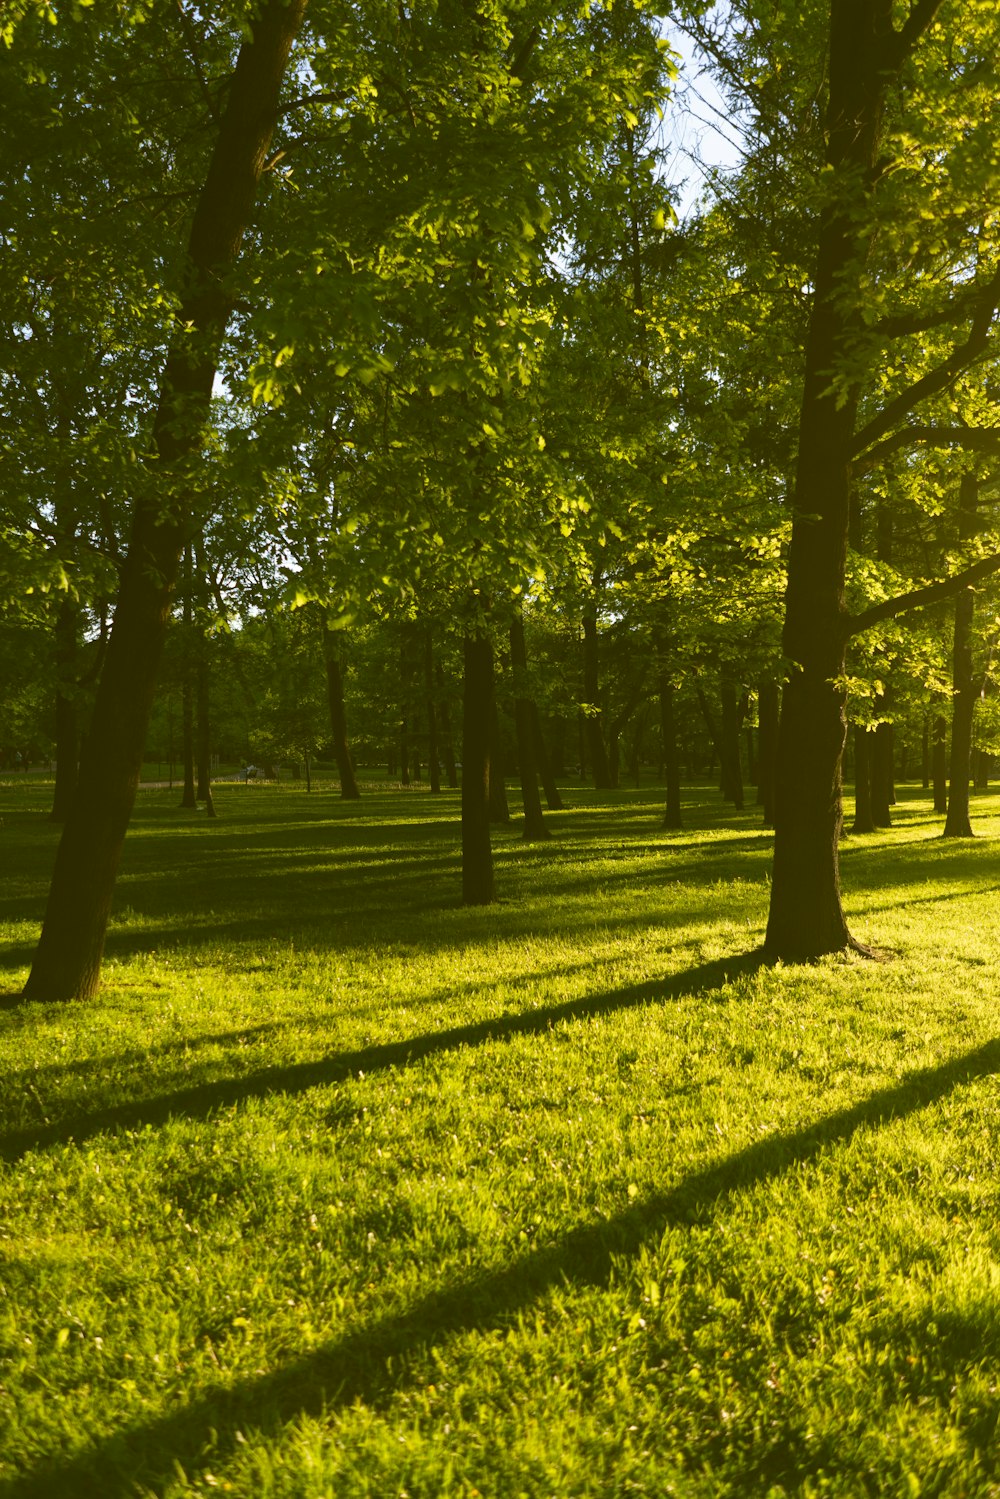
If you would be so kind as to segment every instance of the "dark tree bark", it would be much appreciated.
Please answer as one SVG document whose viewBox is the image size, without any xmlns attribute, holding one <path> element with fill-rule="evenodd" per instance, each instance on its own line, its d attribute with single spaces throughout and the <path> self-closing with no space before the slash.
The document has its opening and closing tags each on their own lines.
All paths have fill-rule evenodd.
<svg viewBox="0 0 1000 1499">
<path fill-rule="evenodd" d="M 585 700 L 590 710 L 584 715 L 583 726 L 596 789 L 612 789 L 614 782 L 603 730 L 603 717 L 600 707 L 599 649 L 596 605 L 588 603 L 583 612 L 583 683 Z M 595 574 L 595 589 L 599 580 Z"/>
<path fill-rule="evenodd" d="M 852 466 L 861 380 L 831 381 L 831 372 L 842 370 L 863 334 L 865 260 L 874 234 L 870 197 L 875 192 L 884 102 L 893 81 L 934 15 L 938 0 L 915 4 L 902 30 L 894 29 L 892 0 L 831 0 L 826 125 L 826 163 L 833 192 L 820 220 L 801 404 L 783 638 L 784 654 L 794 665 L 783 695 L 776 769 L 775 851 L 765 949 L 769 957 L 801 962 L 854 945 L 841 906 L 839 872 L 842 755 L 846 737 L 844 690 L 847 630 L 845 580 Z"/>
<path fill-rule="evenodd" d="M 519 767 L 524 815 L 524 839 L 530 841 L 546 840 L 551 836 L 544 820 L 538 786 L 534 709 L 529 690 L 525 636 L 522 616 L 519 610 L 512 619 L 509 631 L 511 663 L 515 697 L 514 704 Z"/>
<path fill-rule="evenodd" d="M 55 623 L 55 665 L 56 671 L 55 728 L 56 766 L 51 821 L 61 823 L 65 821 L 71 808 L 77 779 L 80 738 L 79 715 L 76 696 L 79 628 L 79 612 L 77 604 L 70 594 L 66 592 L 60 602 Z"/>
<path fill-rule="evenodd" d="M 764 679 L 758 686 L 758 709 L 759 725 L 758 784 L 765 828 L 774 827 L 775 779 L 775 760 L 779 714 L 779 686 L 774 680 Z"/>
<path fill-rule="evenodd" d="M 938 714 L 934 722 L 934 734 L 932 750 L 932 778 L 935 813 L 946 814 L 948 805 L 947 786 L 947 718 L 942 714 Z"/>
<path fill-rule="evenodd" d="M 342 799 L 355 800 L 361 796 L 350 751 L 344 695 L 343 672 L 336 640 L 324 617 L 321 622 L 323 652 L 332 743 L 340 781 Z"/>
<path fill-rule="evenodd" d="M 424 637 L 424 681 L 428 730 L 428 762 L 431 794 L 439 794 L 441 790 L 438 730 L 438 716 L 434 690 L 434 676 L 433 643 L 431 627 L 427 624 Z"/>
<path fill-rule="evenodd" d="M 666 672 L 660 672 L 659 693 L 663 760 L 666 788 L 664 827 L 671 829 L 680 829 L 683 825 L 681 802 L 680 769 L 677 741 L 675 705 L 675 689 Z"/>
<path fill-rule="evenodd" d="M 97 989 L 115 878 L 138 785 L 152 700 L 182 547 L 196 526 L 188 511 L 191 486 L 186 477 L 200 462 L 204 424 L 208 420 L 219 349 L 230 309 L 225 283 L 249 222 L 277 116 L 279 95 L 291 45 L 304 13 L 305 0 L 266 0 L 237 58 L 208 171 L 197 203 L 189 241 L 186 282 L 180 289 L 177 329 L 161 380 L 151 443 L 160 475 L 175 477 L 175 497 L 164 515 L 162 484 L 141 487 L 135 499 L 129 548 L 122 571 L 114 621 L 80 769 L 77 792 L 60 841 L 40 940 L 24 997 L 48 1001 L 90 997 Z"/>
<path fill-rule="evenodd" d="M 875 831 L 876 823 L 874 819 L 872 801 L 872 790 L 873 734 L 857 725 L 854 731 L 855 786 L 855 812 L 852 831 L 856 833 L 867 833 Z"/>
<path fill-rule="evenodd" d="M 463 903 L 467 905 L 487 905 L 495 899 L 489 811 L 491 718 L 494 704 L 492 646 L 488 633 L 477 634 L 470 629 L 464 639 L 463 733 L 462 760 L 462 881 Z"/>
<path fill-rule="evenodd" d="M 930 787 L 931 779 L 930 727 L 928 719 L 925 717 L 922 724 L 921 747 L 921 777 L 922 789 L 926 790 Z"/>
<path fill-rule="evenodd" d="M 973 658 L 974 590 L 966 587 L 958 596 L 955 602 L 953 648 L 953 701 L 948 804 L 944 837 L 969 838 L 973 836 L 970 814 L 970 782 L 972 771 L 972 742 L 974 709 L 976 696 Z M 975 474 L 962 475 L 960 487 L 959 516 L 960 539 L 969 541 L 977 530 L 978 483 Z"/>
</svg>

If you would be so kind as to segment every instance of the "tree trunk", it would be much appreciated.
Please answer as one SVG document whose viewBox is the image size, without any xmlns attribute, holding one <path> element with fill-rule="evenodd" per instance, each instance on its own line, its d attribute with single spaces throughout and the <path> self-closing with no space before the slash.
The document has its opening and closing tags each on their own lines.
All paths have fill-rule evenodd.
<svg viewBox="0 0 1000 1499">
<path fill-rule="evenodd" d="M 855 813 L 852 828 L 853 833 L 870 833 L 876 830 L 872 801 L 873 734 L 862 727 L 856 726 L 854 730 L 855 784 Z"/>
<path fill-rule="evenodd" d="M 529 696 L 526 649 L 523 619 L 519 610 L 510 623 L 510 649 L 515 698 L 514 703 L 519 767 L 524 815 L 524 839 L 530 841 L 547 840 L 551 835 L 544 821 L 538 785 L 534 705 Z"/>
<path fill-rule="evenodd" d="M 744 811 L 744 795 L 740 745 L 740 723 L 736 685 L 724 681 L 721 688 L 721 727 L 720 750 L 725 799 L 733 803 L 737 811 Z"/>
<path fill-rule="evenodd" d="M 340 781 L 342 799 L 355 800 L 361 797 L 351 756 L 348 735 L 343 683 L 343 673 L 336 641 L 324 618 L 321 623 L 324 662 L 332 743 Z"/>
<path fill-rule="evenodd" d="M 760 801 L 763 811 L 763 824 L 766 829 L 774 827 L 775 803 L 775 760 L 779 714 L 779 686 L 774 680 L 764 679 L 758 689 L 759 744 L 758 757 L 758 781 Z"/>
<path fill-rule="evenodd" d="M 275 122 L 281 85 L 291 45 L 305 10 L 305 0 L 266 0 L 237 58 L 207 175 L 197 203 L 188 248 L 188 270 L 177 313 L 177 330 L 161 380 L 151 441 L 161 482 L 141 487 L 134 504 L 130 543 L 121 576 L 113 626 L 79 774 L 78 790 L 60 841 L 40 940 L 24 997 L 46 1001 L 91 997 L 97 989 L 115 879 L 138 785 L 148 722 L 181 550 L 195 526 L 189 512 L 192 470 L 199 465 L 220 347 L 230 309 L 225 283 L 250 219 Z M 164 479 L 175 479 L 174 497 L 164 514 Z"/>
<path fill-rule="evenodd" d="M 867 296 L 865 260 L 874 232 L 871 205 L 886 92 L 933 10 L 909 27 L 905 44 L 892 25 L 892 0 L 831 0 L 825 157 L 831 196 L 820 217 L 800 415 L 783 636 L 784 654 L 794 665 L 783 695 L 776 765 L 775 849 L 765 950 L 770 958 L 801 962 L 854 945 L 841 906 L 839 872 L 842 755 L 846 737 L 844 690 L 847 628 L 844 592 L 851 490 L 851 462 L 862 376 L 832 380 L 831 374 L 845 369 L 862 334 Z"/>
<path fill-rule="evenodd" d="M 663 759 L 666 784 L 664 827 L 671 829 L 680 829 L 683 825 L 681 803 L 680 772 L 676 727 L 675 704 L 675 689 L 666 672 L 660 672 L 659 691 Z"/>
<path fill-rule="evenodd" d="M 60 601 L 55 624 L 55 661 L 56 675 L 55 720 L 56 762 L 55 781 L 50 821 L 64 823 L 70 811 L 76 786 L 80 735 L 77 699 L 75 694 L 78 645 L 79 614 L 78 605 L 67 592 Z"/>
<path fill-rule="evenodd" d="M 934 799 L 934 812 L 940 814 L 946 814 L 948 807 L 947 784 L 947 718 L 942 714 L 938 714 L 934 722 L 934 734 L 932 750 L 932 779 Z"/>
<path fill-rule="evenodd" d="M 588 604 L 583 613 L 583 679 L 585 700 L 589 707 L 583 718 L 587 747 L 593 772 L 593 781 L 596 789 L 613 789 L 614 780 L 603 733 L 603 718 L 600 706 L 598 633 L 596 607 Z"/>
<path fill-rule="evenodd" d="M 467 905 L 486 905 L 494 900 L 494 885 L 489 813 L 491 716 L 494 701 L 492 645 L 488 633 L 476 634 L 470 631 L 464 637 L 464 657 L 462 779 L 462 881 L 463 903 Z"/>
<path fill-rule="evenodd" d="M 925 717 L 922 724 L 921 745 L 921 777 L 922 789 L 926 790 L 930 787 L 931 779 L 930 727 L 928 719 Z"/>
</svg>

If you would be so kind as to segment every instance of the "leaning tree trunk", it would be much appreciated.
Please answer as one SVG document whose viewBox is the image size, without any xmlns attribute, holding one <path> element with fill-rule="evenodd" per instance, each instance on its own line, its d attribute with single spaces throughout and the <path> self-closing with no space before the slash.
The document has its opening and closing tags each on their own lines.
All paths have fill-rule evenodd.
<svg viewBox="0 0 1000 1499">
<path fill-rule="evenodd" d="M 322 642 L 332 743 L 340 781 L 342 799 L 355 800 L 361 796 L 350 751 L 344 695 L 343 672 L 334 635 L 323 618 L 322 625 Z"/>
<path fill-rule="evenodd" d="M 666 785 L 664 828 L 679 829 L 683 826 L 680 787 L 680 768 L 677 742 L 675 704 L 675 689 L 666 672 L 660 672 L 659 689 L 663 759 Z"/>
<path fill-rule="evenodd" d="M 544 820 L 539 792 L 533 705 L 529 693 L 525 636 L 522 616 L 518 610 L 511 622 L 509 635 L 512 672 L 514 683 L 514 705 L 519 767 L 524 815 L 523 837 L 529 841 L 545 840 L 551 836 Z"/>
<path fill-rule="evenodd" d="M 464 639 L 463 734 L 462 757 L 462 898 L 465 905 L 486 905 L 494 900 L 494 888 L 489 808 L 491 719 L 494 701 L 492 644 L 487 633 L 476 633 L 471 626 Z"/>
<path fill-rule="evenodd" d="M 281 86 L 292 42 L 305 11 L 305 0 L 266 0 L 237 58 L 206 178 L 195 211 L 174 337 L 162 377 L 152 436 L 159 482 L 140 489 L 135 501 L 129 548 L 122 571 L 113 627 L 79 773 L 78 790 L 60 842 L 39 945 L 24 992 L 26 998 L 48 1000 L 91 997 L 97 989 L 115 879 L 138 785 L 155 683 L 182 548 L 195 526 L 188 499 L 201 457 L 219 351 L 230 309 L 226 283 L 252 212 L 273 131 Z M 164 482 L 172 476 L 176 488 L 164 514 Z"/>
<path fill-rule="evenodd" d="M 975 687 L 973 669 L 974 590 L 966 587 L 957 597 L 955 607 L 953 649 L 953 703 L 948 804 L 944 837 L 972 837 L 970 810 L 970 788 Z M 960 533 L 963 540 L 975 534 L 978 485 L 974 474 L 962 476 L 960 491 Z"/>
</svg>

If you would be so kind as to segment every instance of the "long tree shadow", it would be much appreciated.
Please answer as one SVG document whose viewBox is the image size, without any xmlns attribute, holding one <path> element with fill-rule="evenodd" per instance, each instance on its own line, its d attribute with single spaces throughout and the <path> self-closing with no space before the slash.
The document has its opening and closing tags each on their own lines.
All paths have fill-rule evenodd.
<svg viewBox="0 0 1000 1499">
<path fill-rule="evenodd" d="M 104 1131 L 160 1124 L 170 1118 L 203 1119 L 218 1109 L 276 1094 L 297 1094 L 314 1087 L 340 1082 L 362 1071 L 365 1075 L 411 1064 L 422 1058 L 488 1042 L 544 1033 L 560 1023 L 617 1012 L 708 992 L 739 976 L 756 971 L 764 959 L 757 951 L 716 961 L 638 985 L 436 1031 L 289 1066 L 264 1068 L 238 1077 L 197 1084 L 149 1099 L 143 1099 L 0 1135 L 0 1159 L 15 1161 L 31 1150 L 72 1142 L 81 1143 Z"/>
<path fill-rule="evenodd" d="M 99 1492 L 103 1499 L 124 1499 L 142 1485 L 155 1490 L 176 1473 L 177 1464 L 191 1472 L 207 1459 L 215 1467 L 228 1459 L 248 1426 L 272 1435 L 298 1416 L 318 1416 L 360 1401 L 381 1409 L 407 1381 L 407 1361 L 446 1336 L 503 1327 L 552 1286 L 605 1286 L 616 1257 L 632 1256 L 671 1226 L 705 1222 L 734 1196 L 815 1159 L 825 1147 L 846 1143 L 862 1128 L 882 1125 L 928 1106 L 957 1087 L 1000 1070 L 1000 1038 L 940 1065 L 913 1072 L 897 1084 L 802 1128 L 763 1140 L 684 1177 L 676 1186 L 599 1223 L 582 1225 L 555 1243 L 528 1252 L 506 1268 L 474 1274 L 449 1287 L 436 1289 L 404 1308 L 351 1331 L 278 1370 L 212 1390 L 173 1411 L 139 1422 L 67 1457 L 53 1458 L 0 1486 L 2 1499 L 88 1499 Z"/>
</svg>

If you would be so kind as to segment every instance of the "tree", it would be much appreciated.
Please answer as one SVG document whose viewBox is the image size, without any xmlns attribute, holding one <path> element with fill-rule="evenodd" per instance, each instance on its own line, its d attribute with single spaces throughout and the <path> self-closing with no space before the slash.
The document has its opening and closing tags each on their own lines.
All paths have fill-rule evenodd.
<svg viewBox="0 0 1000 1499">
<path fill-rule="evenodd" d="M 240 47 L 191 228 L 174 335 L 161 379 L 152 433 L 153 455 L 135 496 L 127 560 L 123 565 L 113 625 L 75 798 L 59 846 L 42 932 L 25 991 L 26 998 L 48 1000 L 90 997 L 97 987 L 115 877 L 137 787 L 152 698 L 182 547 L 199 523 L 191 511 L 191 491 L 198 492 L 205 424 L 208 419 L 219 350 L 231 304 L 225 278 L 235 262 L 248 223 L 276 121 L 279 95 L 291 46 L 304 14 L 305 0 L 267 0 Z"/>
</svg>

